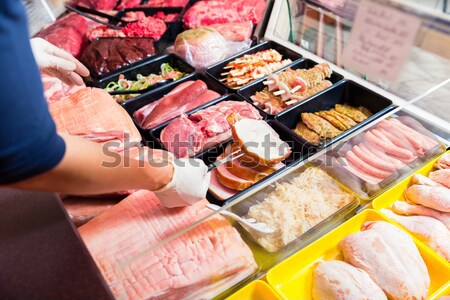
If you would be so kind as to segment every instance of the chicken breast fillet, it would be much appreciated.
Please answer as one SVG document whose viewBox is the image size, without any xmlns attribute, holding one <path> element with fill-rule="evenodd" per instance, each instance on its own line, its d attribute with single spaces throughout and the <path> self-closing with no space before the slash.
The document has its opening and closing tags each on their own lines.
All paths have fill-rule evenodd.
<svg viewBox="0 0 450 300">
<path fill-rule="evenodd" d="M 368 222 L 363 225 L 361 231 L 347 236 L 339 242 L 339 247 L 342 252 L 346 261 L 356 267 L 365 270 L 376 284 L 382 289 L 389 299 L 407 300 L 408 299 L 426 299 L 430 283 L 430 279 L 427 268 L 418 250 L 411 237 L 406 233 L 397 227 L 384 221 L 378 221 L 376 222 Z"/>
<path fill-rule="evenodd" d="M 342 261 L 332 260 L 333 261 L 320 262 L 314 270 L 313 273 L 313 286 L 312 295 L 314 300 L 344 300 L 348 299 L 357 300 L 382 300 L 387 298 L 380 287 L 376 285 L 366 272 L 347 263 Z"/>
</svg>

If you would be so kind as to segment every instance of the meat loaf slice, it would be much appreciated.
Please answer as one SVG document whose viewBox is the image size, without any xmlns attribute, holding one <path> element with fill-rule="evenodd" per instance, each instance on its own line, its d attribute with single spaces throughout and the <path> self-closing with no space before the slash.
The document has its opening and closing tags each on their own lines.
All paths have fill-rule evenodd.
<svg viewBox="0 0 450 300">
<path fill-rule="evenodd" d="M 260 164 L 267 166 L 273 166 L 287 158 L 290 154 L 291 150 L 288 144 L 280 139 L 278 134 L 265 122 L 261 120 L 244 119 L 237 122 L 232 126 L 232 135 L 234 140 L 241 148 L 243 152 L 245 152 L 246 156 L 250 157 Z"/>
<path fill-rule="evenodd" d="M 232 174 L 246 180 L 253 181 L 258 181 L 271 174 L 274 170 L 267 168 L 265 172 L 261 172 L 253 168 L 243 165 L 239 159 L 235 159 L 225 164 L 227 170 Z M 234 152 L 232 150 L 232 145 L 228 145 L 224 152 L 225 156 L 229 155 Z"/>
<path fill-rule="evenodd" d="M 221 184 L 228 188 L 239 191 L 243 190 L 249 187 L 255 183 L 255 181 L 252 181 L 244 179 L 239 176 L 237 176 L 230 172 L 228 168 L 224 164 L 217 167 L 216 172 L 217 178 Z M 224 158 L 224 156 L 219 156 L 218 159 L 219 160 Z"/>
</svg>

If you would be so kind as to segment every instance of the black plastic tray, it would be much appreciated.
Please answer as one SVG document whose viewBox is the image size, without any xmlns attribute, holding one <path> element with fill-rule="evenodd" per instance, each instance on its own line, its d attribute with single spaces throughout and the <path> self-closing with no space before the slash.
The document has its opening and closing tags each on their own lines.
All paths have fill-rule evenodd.
<svg viewBox="0 0 450 300">
<path fill-rule="evenodd" d="M 392 101 L 350 80 L 344 80 L 327 90 L 312 97 L 296 106 L 287 109 L 275 117 L 282 125 L 291 130 L 295 128 L 297 124 L 301 119 L 301 114 L 305 112 L 317 112 L 323 110 L 328 110 L 334 108 L 335 104 L 347 104 L 353 106 L 363 106 L 369 109 L 373 115 L 365 120 L 334 138 L 327 141 L 318 147 L 324 148 L 348 135 L 358 129 L 362 127 L 395 108 Z M 293 132 L 296 138 L 303 142 L 307 142 L 305 140 Z"/>
<path fill-rule="evenodd" d="M 165 33 L 161 38 L 173 42 L 178 34 L 182 30 L 181 21 L 181 14 L 185 8 L 182 7 L 137 7 L 133 8 L 126 8 L 119 11 L 116 15 L 116 17 L 123 17 L 127 12 L 131 12 L 142 11 L 147 16 L 152 16 L 160 11 L 164 12 L 166 15 L 176 13 L 178 14 L 177 18 L 171 22 L 165 22 L 167 26 L 167 29 Z"/>
<path fill-rule="evenodd" d="M 260 51 L 264 50 L 273 49 L 278 51 L 283 57 L 283 59 L 290 59 L 294 62 L 303 57 L 299 54 L 275 42 L 271 41 L 267 41 L 257 45 L 249 49 L 234 55 L 227 59 L 209 67 L 206 70 L 206 74 L 217 80 L 224 78 L 225 77 L 220 75 L 221 73 L 226 72 L 223 68 L 230 62 L 246 54 L 253 54 Z M 234 92 L 237 90 L 229 87 L 221 82 L 219 83 L 232 92 Z M 252 82 L 248 83 L 247 85 L 252 83 Z"/>
<path fill-rule="evenodd" d="M 202 106 L 190 111 L 185 114 L 189 116 L 196 112 L 217 104 L 224 101 L 243 101 L 248 103 L 249 102 L 235 94 L 228 94 L 224 96 Z M 149 132 L 155 145 L 160 149 L 166 150 L 166 148 L 160 139 L 161 132 L 172 120 L 164 123 L 156 127 Z M 211 149 L 215 149 L 220 148 L 221 145 L 227 144 L 232 139 L 228 139 L 221 142 L 195 155 L 196 158 L 200 158 L 207 153 L 210 153 Z M 268 119 L 267 118 L 267 114 L 259 112 L 264 120 Z M 221 152 L 217 154 L 218 156 Z"/>
<path fill-rule="evenodd" d="M 209 89 L 217 92 L 222 96 L 226 94 L 226 90 L 217 82 L 209 78 L 202 74 L 195 73 L 181 79 L 166 85 L 153 90 L 147 93 L 141 95 L 122 104 L 132 118 L 135 124 L 145 139 L 153 140 L 150 134 L 150 129 L 144 129 L 134 120 L 133 113 L 138 110 L 142 107 L 150 103 L 158 100 L 167 94 L 179 84 L 189 80 L 193 80 L 194 81 L 198 79 L 203 80 L 207 85 Z M 159 126 L 158 124 L 155 128 Z"/>
<path fill-rule="evenodd" d="M 316 153 L 316 149 L 309 146 L 309 144 L 303 143 L 297 139 L 295 139 L 292 133 L 275 120 L 267 120 L 266 122 L 277 132 L 282 140 L 289 144 L 292 151 L 291 155 L 285 160 L 283 162 L 286 166 L 280 169 L 246 189 L 225 200 L 221 200 L 217 198 L 208 191 L 207 198 L 210 202 L 220 205 L 226 204 L 233 201 L 237 198 L 257 187 L 262 186 L 270 179 L 286 169 L 300 162 L 311 155 Z M 204 161 L 208 166 L 216 161 L 217 157 L 221 155 L 228 144 L 232 142 L 230 139 L 229 141 L 222 143 L 216 147 L 211 148 L 198 157 Z"/>
<path fill-rule="evenodd" d="M 249 101 L 253 102 L 250 97 L 256 94 L 256 92 L 262 91 L 266 86 L 262 82 L 266 80 L 267 76 L 257 80 L 245 87 L 239 89 L 237 93 Z M 314 67 L 317 63 L 309 59 L 305 59 L 294 62 L 293 64 L 286 66 L 279 70 L 275 72 L 275 74 L 283 71 L 289 68 L 296 70 L 297 69 L 309 69 Z M 326 78 L 334 85 L 343 80 L 343 76 L 335 72 L 333 72 L 330 78 Z M 309 99 L 326 91 L 332 88 L 332 86 L 324 90 L 292 106 L 295 107 L 303 103 Z M 291 108 L 290 107 L 284 111 L 279 114 L 282 114 Z M 270 116 L 274 117 L 274 114 L 267 114 Z M 263 111 L 258 107 L 259 110 Z"/>
<path fill-rule="evenodd" d="M 104 89 L 110 82 L 118 80 L 119 75 L 123 74 L 126 79 L 136 80 L 138 74 L 147 75 L 154 73 L 155 74 L 159 74 L 161 64 L 165 63 L 169 63 L 173 67 L 179 70 L 179 71 L 187 73 L 187 76 L 192 74 L 195 72 L 195 68 L 190 65 L 186 62 L 177 56 L 173 54 L 169 54 L 161 56 L 155 57 L 150 60 L 141 61 L 136 65 L 129 67 L 118 72 L 115 72 L 108 76 L 99 80 L 91 85 Z M 146 89 L 137 91 L 127 92 L 128 91 L 120 92 L 111 92 L 111 94 L 142 94 L 168 84 L 174 81 L 166 81 L 159 83 L 157 83 Z"/>
</svg>

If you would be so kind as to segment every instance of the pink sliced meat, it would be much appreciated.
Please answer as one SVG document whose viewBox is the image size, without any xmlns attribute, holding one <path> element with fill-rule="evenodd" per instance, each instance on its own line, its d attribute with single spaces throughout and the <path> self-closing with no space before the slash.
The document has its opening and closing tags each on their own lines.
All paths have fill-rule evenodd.
<svg viewBox="0 0 450 300">
<path fill-rule="evenodd" d="M 365 136 L 367 140 L 379 148 L 380 150 L 384 151 L 388 154 L 395 155 L 403 158 L 410 159 L 414 158 L 414 155 L 409 151 L 398 147 L 393 144 L 385 137 L 381 134 L 375 130 L 371 130 L 371 131 L 366 132 Z M 379 133 L 376 136 L 375 133 Z"/>
<path fill-rule="evenodd" d="M 346 154 L 347 161 L 351 162 L 356 167 L 361 170 L 368 175 L 379 178 L 384 179 L 390 176 L 393 172 L 382 170 L 379 169 L 365 162 L 356 155 L 352 151 L 348 151 Z"/>
<path fill-rule="evenodd" d="M 45 97 L 49 103 L 53 101 L 57 101 L 61 99 L 66 96 L 73 94 L 79 90 L 85 88 L 85 85 L 79 86 L 70 86 L 66 84 L 59 79 L 55 77 L 44 74 L 41 74 L 41 79 L 43 84 L 44 92 Z"/>
<path fill-rule="evenodd" d="M 106 199 L 104 198 L 99 199 L 97 196 L 92 198 L 88 197 L 71 196 L 63 200 L 64 206 L 68 213 L 70 218 L 76 227 L 82 226 L 87 223 L 94 218 L 111 208 L 128 195 L 121 196 L 117 195 Z"/>
<path fill-rule="evenodd" d="M 121 0 L 117 8 L 119 10 L 127 8 L 133 8 L 139 6 L 142 1 L 140 0 Z"/>
<path fill-rule="evenodd" d="M 250 20 L 246 22 L 241 22 L 218 24 L 212 24 L 208 26 L 213 28 L 217 30 L 225 39 L 232 41 L 245 41 L 250 39 L 253 31 L 253 24 Z"/>
<path fill-rule="evenodd" d="M 221 200 L 225 200 L 237 194 L 237 191 L 235 190 L 230 189 L 224 186 L 218 181 L 217 176 L 216 170 L 212 170 L 211 173 L 211 180 L 209 188 L 209 192 L 212 194 L 217 198 Z"/>
<path fill-rule="evenodd" d="M 252 274 L 257 266 L 251 250 L 244 242 L 235 228 L 223 217 L 218 213 L 187 232 L 158 246 L 160 242 L 204 217 L 211 215 L 211 210 L 206 207 L 206 199 L 188 207 L 169 209 L 162 206 L 155 194 L 149 191 L 140 190 L 134 193 L 110 209 L 80 228 L 79 232 L 105 280 L 110 287 L 116 299 L 132 300 L 157 299 L 211 299 Z"/>
<path fill-rule="evenodd" d="M 254 184 L 254 181 L 251 181 L 243 179 L 233 174 L 226 168 L 225 164 L 223 164 L 216 168 L 216 175 L 220 183 L 226 187 L 235 190 L 240 191 L 245 189 L 249 187 L 253 184 Z M 222 157 L 217 158 L 221 160 Z"/>
<path fill-rule="evenodd" d="M 397 170 L 395 166 L 389 162 L 381 160 L 380 158 L 374 155 L 369 151 L 357 145 L 355 145 L 352 150 L 355 155 L 356 155 L 362 160 L 368 164 L 369 164 L 379 169 L 387 171 L 394 172 Z"/>
</svg>

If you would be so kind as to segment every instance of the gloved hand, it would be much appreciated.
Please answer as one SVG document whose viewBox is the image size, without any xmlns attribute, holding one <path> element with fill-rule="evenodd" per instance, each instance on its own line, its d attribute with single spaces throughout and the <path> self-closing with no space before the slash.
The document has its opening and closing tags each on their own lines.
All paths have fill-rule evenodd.
<svg viewBox="0 0 450 300">
<path fill-rule="evenodd" d="M 84 85 L 81 76 L 89 76 L 89 70 L 80 62 L 67 52 L 55 46 L 42 38 L 34 38 L 30 40 L 33 53 L 40 70 L 44 73 L 58 78 L 68 85 Z"/>
<path fill-rule="evenodd" d="M 205 198 L 209 186 L 211 175 L 207 170 L 209 170 L 202 160 L 190 158 L 183 158 L 179 159 L 174 159 L 169 161 L 172 165 L 174 169 L 172 180 L 164 187 L 154 192 L 158 197 L 163 205 L 169 208 L 191 205 L 200 200 Z"/>
</svg>

